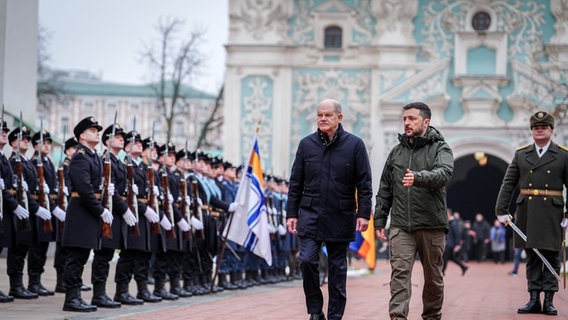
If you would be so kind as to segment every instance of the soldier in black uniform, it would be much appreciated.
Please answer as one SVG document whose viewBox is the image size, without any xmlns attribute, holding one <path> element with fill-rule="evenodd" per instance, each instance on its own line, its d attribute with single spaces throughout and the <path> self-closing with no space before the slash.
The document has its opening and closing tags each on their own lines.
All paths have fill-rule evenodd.
<svg viewBox="0 0 568 320">
<path fill-rule="evenodd" d="M 18 246 L 8 249 L 8 273 L 10 276 L 11 287 L 10 294 L 16 298 L 28 299 L 33 298 L 37 298 L 38 294 L 25 289 L 22 282 L 23 269 L 25 256 L 29 251 L 30 246 L 38 245 L 41 233 L 41 227 L 42 221 L 51 219 L 51 214 L 47 209 L 40 207 L 38 201 L 32 197 L 31 192 L 37 191 L 38 185 L 37 175 L 35 167 L 31 161 L 26 158 L 25 154 L 29 147 L 30 135 L 30 131 L 25 126 L 21 126 L 21 139 L 19 143 L 19 147 L 20 155 L 17 154 L 18 146 L 18 135 L 20 132 L 20 128 L 16 128 L 9 134 L 8 138 L 14 151 L 10 157 L 10 161 L 13 171 L 17 172 L 17 165 L 22 165 L 22 180 L 27 186 L 27 204 L 29 212 L 36 213 L 30 215 L 29 220 L 31 227 L 31 231 L 18 230 Z"/>
<path fill-rule="evenodd" d="M 3 205 L 1 215 L 2 228 L 0 231 L 0 253 L 4 247 L 9 248 L 17 245 L 17 235 L 16 222 L 23 218 L 29 217 L 29 212 L 19 204 L 15 196 L 14 183 L 15 183 L 12 169 L 2 150 L 8 141 L 7 135 L 10 130 L 8 128 L 6 122 L 1 119 L 2 127 L 0 134 L 0 187 L 3 199 Z M 12 295 L 7 295 L 0 291 L 0 303 L 11 302 L 15 299 Z"/>
<path fill-rule="evenodd" d="M 137 199 L 138 221 L 139 235 L 128 233 L 125 249 L 121 250 L 120 257 L 117 263 L 115 277 L 117 288 L 114 300 L 129 305 L 141 304 L 144 302 L 160 302 L 162 299 L 148 291 L 147 282 L 146 280 L 149 267 L 149 261 L 151 256 L 150 237 L 150 223 L 159 223 L 159 215 L 148 205 L 147 192 L 148 187 L 147 172 L 145 167 L 141 165 L 142 141 L 140 134 L 135 131 L 130 131 L 126 136 L 125 146 L 124 149 L 128 156 L 125 159 L 127 170 L 132 171 L 132 177 L 134 181 L 133 190 L 137 197 L 132 199 Z M 138 290 L 137 298 L 132 297 L 128 292 L 129 283 L 133 276 L 137 284 Z M 130 180 L 128 180 L 126 185 L 130 185 Z"/>
<path fill-rule="evenodd" d="M 553 274 L 547 268 L 532 248 L 538 249 L 553 267 L 558 275 L 560 268 L 560 253 L 562 246 L 563 233 L 568 225 L 568 208 L 563 197 L 563 188 L 568 187 L 568 148 L 557 144 L 551 140 L 554 128 L 554 118 L 550 114 L 541 111 L 534 114 L 530 119 L 530 128 L 532 132 L 534 143 L 518 148 L 503 180 L 496 204 L 496 214 L 501 223 L 507 224 L 509 220 L 509 204 L 516 186 L 520 186 L 520 194 L 516 200 L 517 208 L 515 224 L 524 232 L 527 237 L 526 243 L 516 234 L 514 238 L 515 247 L 526 249 L 527 256 L 526 273 L 530 298 L 527 304 L 517 310 L 518 313 L 543 313 L 547 315 L 557 315 L 557 311 L 553 305 L 553 294 L 558 291 L 558 282 Z M 540 304 L 540 294 L 544 290 L 544 304 Z"/>
<path fill-rule="evenodd" d="M 81 297 L 80 290 L 82 282 L 82 274 L 91 249 L 100 249 L 101 235 L 101 222 L 112 223 L 113 219 L 112 213 L 107 209 L 103 207 L 101 201 L 101 184 L 103 173 L 103 164 L 95 149 L 100 140 L 100 132 L 102 128 L 93 117 L 87 117 L 80 121 L 73 130 L 75 136 L 79 142 L 78 148 L 69 165 L 69 172 L 71 197 L 68 205 L 62 245 L 67 252 L 65 261 L 64 276 L 64 283 L 66 287 L 66 293 L 63 311 L 89 312 L 97 310 L 96 306 L 87 304 Z"/>
</svg>

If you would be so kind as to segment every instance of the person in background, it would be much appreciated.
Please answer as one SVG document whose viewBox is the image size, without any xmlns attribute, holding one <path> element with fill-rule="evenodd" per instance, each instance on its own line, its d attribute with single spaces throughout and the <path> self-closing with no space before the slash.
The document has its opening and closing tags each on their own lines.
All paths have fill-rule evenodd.
<svg viewBox="0 0 568 320">
<path fill-rule="evenodd" d="M 506 231 L 503 225 L 497 220 L 495 220 L 494 225 L 491 229 L 490 234 L 490 245 L 494 262 L 497 263 L 505 263 L 506 235 Z"/>
</svg>

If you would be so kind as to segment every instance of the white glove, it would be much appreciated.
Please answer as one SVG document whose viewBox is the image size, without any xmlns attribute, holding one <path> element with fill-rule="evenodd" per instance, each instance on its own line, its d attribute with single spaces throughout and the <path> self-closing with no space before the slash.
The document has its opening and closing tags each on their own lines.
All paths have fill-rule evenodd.
<svg viewBox="0 0 568 320">
<path fill-rule="evenodd" d="M 282 215 L 284 219 L 286 219 L 287 213 L 287 211 L 283 209 L 282 211 Z"/>
<path fill-rule="evenodd" d="M 168 200 L 170 204 L 173 204 L 174 200 L 173 195 L 170 193 L 168 193 Z"/>
<path fill-rule="evenodd" d="M 172 226 L 169 220 L 164 216 L 160 222 L 160 224 L 164 229 L 168 231 L 171 230 Z"/>
<path fill-rule="evenodd" d="M 136 224 L 137 220 L 136 218 L 130 209 L 127 209 L 125 213 L 122 216 L 124 220 L 128 226 L 133 226 Z"/>
<path fill-rule="evenodd" d="M 500 223 L 501 222 L 503 224 L 508 224 L 508 223 L 510 220 L 510 218 L 508 214 L 503 214 L 505 215 L 498 215 L 497 217 Z"/>
<path fill-rule="evenodd" d="M 203 230 L 204 227 L 202 222 L 198 219 L 193 216 L 191 216 L 190 221 L 192 227 L 196 230 Z"/>
<path fill-rule="evenodd" d="M 63 192 L 65 196 L 69 196 L 69 192 L 67 186 L 64 186 L 63 191 Z"/>
<path fill-rule="evenodd" d="M 145 213 L 144 214 L 147 219 L 150 223 L 155 223 L 159 222 L 159 215 L 149 206 L 147 206 L 147 209 Z"/>
<path fill-rule="evenodd" d="M 186 205 L 191 205 L 192 202 L 190 197 L 186 195 L 185 198 L 185 202 L 188 204 Z"/>
<path fill-rule="evenodd" d="M 35 215 L 43 220 L 47 220 L 51 219 L 51 213 L 46 209 L 40 206 L 35 214 Z"/>
<path fill-rule="evenodd" d="M 560 224 L 562 228 L 564 228 L 568 227 L 568 218 L 564 218 L 561 223 L 562 224 Z"/>
<path fill-rule="evenodd" d="M 135 195 L 136 195 L 140 194 L 137 192 L 139 192 L 138 187 L 136 184 L 133 184 L 132 187 L 132 189 Z"/>
<path fill-rule="evenodd" d="M 48 185 L 46 185 L 48 184 L 44 182 L 43 187 L 43 191 L 44 193 L 49 194 L 50 193 L 50 189 Z"/>
<path fill-rule="evenodd" d="M 159 196 L 160 194 L 160 192 L 158 186 L 154 185 L 153 187 L 153 191 L 154 195 Z"/>
<path fill-rule="evenodd" d="M 238 203 L 236 202 L 234 202 L 230 204 L 228 210 L 230 212 L 234 212 L 236 211 L 238 207 Z"/>
<path fill-rule="evenodd" d="M 25 191 L 27 192 L 29 190 L 27 182 L 24 180 L 22 180 L 22 186 L 24 190 Z"/>
<path fill-rule="evenodd" d="M 266 206 L 267 213 L 270 215 L 273 214 L 272 207 L 268 206 Z"/>
<path fill-rule="evenodd" d="M 285 227 L 281 224 L 279 224 L 278 227 L 278 233 L 280 236 L 284 236 L 285 235 L 287 231 Z"/>
<path fill-rule="evenodd" d="M 269 233 L 272 234 L 276 233 L 277 229 L 276 230 L 275 226 L 270 223 L 267 226 Z"/>
<path fill-rule="evenodd" d="M 55 206 L 55 208 L 52 213 L 59 221 L 64 222 L 66 217 L 66 212 L 57 206 Z"/>
<path fill-rule="evenodd" d="M 199 207 L 202 207 L 203 205 L 203 203 L 200 197 L 197 197 L 197 201 L 199 205 Z"/>
<path fill-rule="evenodd" d="M 102 214 L 101 213 L 101 217 L 104 223 L 111 224 L 112 224 L 113 220 L 113 216 L 111 212 L 107 209 L 105 208 Z"/>
<path fill-rule="evenodd" d="M 109 183 L 108 188 L 108 194 L 109 196 L 113 196 L 115 191 L 115 187 L 113 183 Z"/>
<path fill-rule="evenodd" d="M 178 222 L 177 223 L 178 227 L 184 232 L 186 232 L 190 230 L 190 226 L 189 225 L 185 219 L 182 219 Z"/>
<path fill-rule="evenodd" d="M 14 209 L 14 214 L 16 215 L 19 220 L 21 220 L 29 218 L 29 213 L 25 208 L 20 205 L 19 204 L 15 210 Z"/>
<path fill-rule="evenodd" d="M 5 189 L 5 185 L 4 180 L 0 178 L 0 188 L 1 190 Z"/>
<path fill-rule="evenodd" d="M 277 211 L 276 207 L 272 207 L 272 211 L 274 215 L 275 213 L 275 215 L 278 214 L 278 209 Z"/>
</svg>

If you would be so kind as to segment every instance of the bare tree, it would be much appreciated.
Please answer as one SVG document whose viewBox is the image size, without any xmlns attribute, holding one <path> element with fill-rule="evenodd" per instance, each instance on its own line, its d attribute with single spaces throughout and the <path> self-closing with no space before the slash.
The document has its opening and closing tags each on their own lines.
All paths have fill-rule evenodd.
<svg viewBox="0 0 568 320">
<path fill-rule="evenodd" d="M 204 61 L 204 55 L 200 52 L 199 48 L 204 39 L 205 31 L 201 28 L 195 28 L 187 34 L 183 34 L 181 29 L 185 22 L 179 19 L 166 18 L 159 21 L 156 29 L 159 34 L 159 43 L 147 45 L 142 54 L 142 61 L 148 64 L 153 78 L 158 80 L 150 84 L 156 95 L 157 101 L 161 115 L 166 123 L 167 141 L 171 141 L 172 133 L 172 128 L 175 118 L 186 113 L 189 107 L 189 95 L 191 91 L 189 85 L 192 79 L 198 72 Z"/>
<path fill-rule="evenodd" d="M 212 142 L 207 140 L 208 133 L 214 130 L 219 130 L 223 123 L 223 117 L 220 111 L 223 104 L 223 100 L 224 86 L 220 89 L 215 102 L 215 104 L 208 118 L 204 123 L 200 131 L 199 137 L 197 143 L 196 148 L 206 147 L 210 147 L 218 149 L 222 147 L 220 144 Z"/>
</svg>

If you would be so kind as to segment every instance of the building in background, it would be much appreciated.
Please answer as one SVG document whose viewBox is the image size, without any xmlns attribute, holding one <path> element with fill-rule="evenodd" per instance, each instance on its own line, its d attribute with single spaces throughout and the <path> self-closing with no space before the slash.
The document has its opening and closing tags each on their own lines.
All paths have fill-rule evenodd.
<svg viewBox="0 0 568 320">
<path fill-rule="evenodd" d="M 479 211 L 489 218 L 494 216 L 494 204 L 504 172 L 517 147 L 531 142 L 528 118 L 538 109 L 553 113 L 557 120 L 554 141 L 566 145 L 568 141 L 567 111 L 568 93 L 568 0 L 528 0 L 493 1 L 475 0 L 358 0 L 273 0 L 269 1 L 229 1 L 230 18 L 225 81 L 225 118 L 241 120 L 225 123 L 224 145 L 226 157 L 238 158 L 247 153 L 258 121 L 263 119 L 258 139 L 264 167 L 273 174 L 287 177 L 299 139 L 316 129 L 315 108 L 322 99 L 332 97 L 342 102 L 345 128 L 363 138 L 371 155 L 374 183 L 377 187 L 384 162 L 402 129 L 401 118 L 403 105 L 413 101 L 425 101 L 433 110 L 432 125 L 441 130 L 454 152 L 456 168 L 454 177 L 448 188 L 448 206 L 462 213 L 462 218 L 470 219 Z"/>
</svg>

